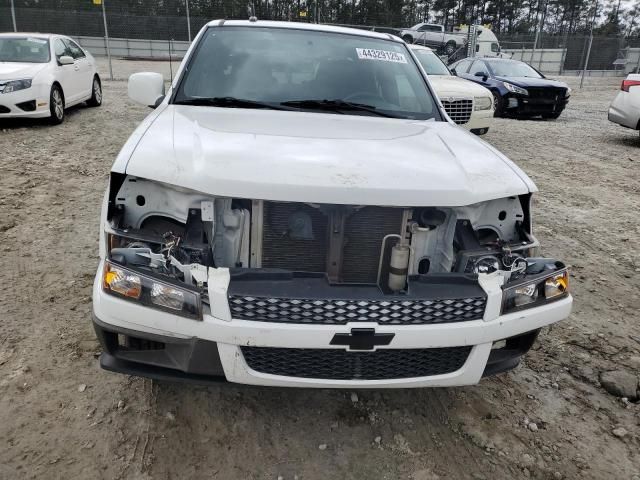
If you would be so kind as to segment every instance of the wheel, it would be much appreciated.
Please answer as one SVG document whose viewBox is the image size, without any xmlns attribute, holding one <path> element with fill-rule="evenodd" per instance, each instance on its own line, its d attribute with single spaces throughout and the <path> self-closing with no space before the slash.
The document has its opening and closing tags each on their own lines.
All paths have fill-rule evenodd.
<svg viewBox="0 0 640 480">
<path fill-rule="evenodd" d="M 503 99 L 501 95 L 496 91 L 492 91 L 492 92 L 494 100 L 493 104 L 494 112 L 494 117 L 499 117 L 503 116 Z"/>
<path fill-rule="evenodd" d="M 87 102 L 87 104 L 92 107 L 99 107 L 102 103 L 102 94 L 101 83 L 99 78 L 96 74 L 93 79 L 92 90 L 92 94 L 91 98 Z"/>
<path fill-rule="evenodd" d="M 545 119 L 558 119 L 561 114 L 561 112 L 553 112 L 555 113 L 542 114 L 542 118 Z"/>
<path fill-rule="evenodd" d="M 406 43 L 411 44 L 413 43 L 413 37 L 410 35 L 407 34 L 402 37 L 402 38 Z"/>
<path fill-rule="evenodd" d="M 447 56 L 451 56 L 457 49 L 456 43 L 454 41 L 450 41 L 446 44 L 445 48 L 445 52 Z"/>
<path fill-rule="evenodd" d="M 59 85 L 54 84 L 51 89 L 50 98 L 50 112 L 51 114 L 49 119 L 51 124 L 56 125 L 61 124 L 64 120 L 65 115 L 64 104 L 64 96 L 62 90 Z"/>
</svg>

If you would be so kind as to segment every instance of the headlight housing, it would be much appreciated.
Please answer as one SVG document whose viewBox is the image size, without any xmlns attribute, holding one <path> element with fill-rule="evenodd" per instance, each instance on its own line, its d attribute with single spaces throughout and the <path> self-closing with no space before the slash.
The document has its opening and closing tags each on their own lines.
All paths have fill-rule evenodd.
<svg viewBox="0 0 640 480">
<path fill-rule="evenodd" d="M 507 82 L 503 82 L 504 85 L 506 89 L 513 93 L 514 93 L 522 95 L 529 95 L 528 91 L 525 89 L 512 84 Z"/>
<path fill-rule="evenodd" d="M 538 306 L 569 296 L 569 274 L 566 267 L 558 270 L 543 273 L 525 278 L 516 285 L 503 287 L 503 291 L 502 314 L 508 313 Z"/>
<path fill-rule="evenodd" d="M 493 104 L 493 98 L 491 97 L 486 96 L 484 97 L 475 97 L 474 100 L 474 110 L 478 111 L 479 110 L 487 110 L 492 108 Z"/>
<path fill-rule="evenodd" d="M 9 93 L 30 88 L 32 84 L 32 79 L 23 79 L 17 80 L 10 81 L 5 84 L 4 88 L 1 93 Z"/>
<path fill-rule="evenodd" d="M 569 87 L 567 87 L 565 94 L 565 98 L 571 97 L 570 96 L 572 92 L 572 89 Z"/>
<path fill-rule="evenodd" d="M 117 264 L 107 261 L 104 266 L 102 280 L 102 288 L 108 294 L 149 307 L 195 320 L 202 320 L 202 314 L 200 294 L 196 291 L 161 280 L 121 266 Z"/>
</svg>

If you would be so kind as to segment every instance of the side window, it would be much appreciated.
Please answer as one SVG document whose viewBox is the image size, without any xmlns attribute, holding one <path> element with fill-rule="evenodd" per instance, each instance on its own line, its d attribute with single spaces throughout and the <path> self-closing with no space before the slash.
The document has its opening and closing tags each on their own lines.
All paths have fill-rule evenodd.
<svg viewBox="0 0 640 480">
<path fill-rule="evenodd" d="M 68 48 L 69 53 L 74 59 L 78 59 L 86 57 L 83 51 L 76 43 L 71 40 L 67 39 L 63 39 Z"/>
<path fill-rule="evenodd" d="M 469 66 L 471 62 L 468 60 L 461 60 L 455 67 L 455 72 L 458 74 L 462 74 L 467 73 Z"/>
<path fill-rule="evenodd" d="M 485 63 L 481 61 L 475 61 L 472 66 L 470 72 L 473 76 L 474 75 L 479 72 L 481 72 L 487 76 L 490 76 L 488 69 Z"/>
<path fill-rule="evenodd" d="M 67 55 L 66 51 L 67 49 L 66 45 L 63 43 L 61 39 L 56 39 L 54 43 L 54 50 L 56 58 L 58 59 L 62 56 Z"/>
</svg>

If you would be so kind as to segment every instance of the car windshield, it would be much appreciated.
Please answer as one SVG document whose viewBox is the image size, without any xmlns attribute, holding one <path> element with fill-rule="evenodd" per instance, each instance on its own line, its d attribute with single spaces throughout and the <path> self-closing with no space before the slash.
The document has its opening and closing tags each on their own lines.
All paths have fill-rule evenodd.
<svg viewBox="0 0 640 480">
<path fill-rule="evenodd" d="M 173 103 L 218 106 L 232 108 L 267 108 L 314 111 L 352 115 L 372 115 L 425 120 L 440 118 L 436 104 L 419 69 L 403 43 L 355 35 L 287 28 L 226 26 L 208 28 L 190 61 L 173 99 Z"/>
<path fill-rule="evenodd" d="M 12 62 L 35 63 L 47 63 L 50 59 L 49 43 L 48 39 L 28 37 L 0 37 L 0 62 Z"/>
<path fill-rule="evenodd" d="M 429 50 L 423 49 L 415 49 L 413 50 L 417 57 L 420 63 L 428 75 L 451 75 L 449 70 L 436 54 Z"/>
<path fill-rule="evenodd" d="M 494 74 L 494 75 L 504 77 L 519 77 L 542 78 L 540 74 L 530 66 L 523 62 L 501 61 L 494 61 L 492 62 L 488 62 Z"/>
</svg>

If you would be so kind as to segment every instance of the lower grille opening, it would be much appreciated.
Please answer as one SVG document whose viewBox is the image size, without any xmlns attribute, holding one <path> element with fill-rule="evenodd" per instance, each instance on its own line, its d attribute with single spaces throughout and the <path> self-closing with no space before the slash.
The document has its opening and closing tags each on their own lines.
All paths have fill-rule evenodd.
<svg viewBox="0 0 640 480">
<path fill-rule="evenodd" d="M 247 364 L 254 371 L 272 375 L 308 378 L 339 380 L 378 380 L 401 379 L 440 375 L 454 372 L 463 366 L 471 351 L 471 346 L 419 349 L 385 349 L 369 352 L 352 352 L 336 349 L 310 349 L 255 347 L 240 347 Z"/>
<path fill-rule="evenodd" d="M 7 107 L 2 105 L 0 105 L 0 114 L 9 113 L 10 113 L 11 110 Z"/>
<path fill-rule="evenodd" d="M 161 350 L 165 350 L 165 343 L 149 340 L 127 335 L 119 334 L 117 336 L 119 350 L 138 351 Z"/>
<path fill-rule="evenodd" d="M 36 109 L 36 101 L 34 100 L 30 100 L 32 101 L 28 101 L 17 104 L 18 107 L 24 111 L 28 112 L 35 111 Z"/>
</svg>

